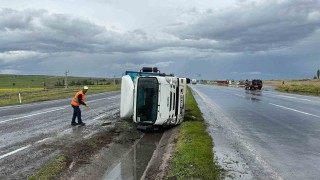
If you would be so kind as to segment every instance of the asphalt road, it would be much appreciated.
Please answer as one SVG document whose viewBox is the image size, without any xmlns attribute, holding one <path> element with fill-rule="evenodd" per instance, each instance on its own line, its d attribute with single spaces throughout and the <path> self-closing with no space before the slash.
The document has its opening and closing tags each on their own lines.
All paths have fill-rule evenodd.
<svg viewBox="0 0 320 180">
<path fill-rule="evenodd" d="M 196 93 L 196 99 L 209 125 L 208 129 L 214 140 L 215 145 L 214 149 L 219 163 L 223 167 L 228 170 L 228 174 L 227 178 L 236 179 L 319 179 L 320 175 L 320 98 L 316 97 L 289 94 L 272 91 L 246 91 L 241 88 L 236 88 L 216 86 L 192 85 L 192 87 Z"/>
<path fill-rule="evenodd" d="M 117 91 L 86 96 L 86 101 L 93 109 L 88 109 L 82 106 L 82 119 L 87 125 L 84 127 L 70 127 L 73 110 L 70 104 L 71 98 L 29 104 L 25 105 L 2 107 L 0 109 L 0 179 L 26 179 L 34 170 L 42 165 L 49 159 L 59 153 L 45 148 L 40 148 L 41 144 L 53 142 L 57 139 L 62 139 L 68 142 L 72 142 L 72 139 L 88 138 L 101 129 L 100 120 L 105 119 L 111 120 L 119 114 L 120 91 Z"/>
</svg>

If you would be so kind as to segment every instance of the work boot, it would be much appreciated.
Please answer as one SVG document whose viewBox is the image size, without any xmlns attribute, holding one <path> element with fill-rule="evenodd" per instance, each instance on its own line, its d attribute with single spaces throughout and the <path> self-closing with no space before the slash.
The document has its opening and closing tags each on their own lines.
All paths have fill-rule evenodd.
<svg viewBox="0 0 320 180">
<path fill-rule="evenodd" d="M 85 126 L 86 124 L 87 123 L 82 123 L 84 122 L 78 124 L 81 126 Z"/>
<path fill-rule="evenodd" d="M 80 124 L 79 123 L 73 122 L 72 121 L 71 126 L 75 126 Z"/>
</svg>

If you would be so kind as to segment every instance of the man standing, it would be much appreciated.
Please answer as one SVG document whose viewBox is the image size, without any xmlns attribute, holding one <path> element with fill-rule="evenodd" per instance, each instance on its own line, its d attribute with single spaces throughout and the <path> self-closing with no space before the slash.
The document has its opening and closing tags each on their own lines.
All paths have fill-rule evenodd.
<svg viewBox="0 0 320 180">
<path fill-rule="evenodd" d="M 84 102 L 85 100 L 85 94 L 88 90 L 88 86 L 83 86 L 83 89 L 76 93 L 74 97 L 71 102 L 71 104 L 74 110 L 72 119 L 71 126 L 79 125 L 83 126 L 86 124 L 82 122 L 81 115 L 81 111 L 79 106 L 82 105 L 80 104 L 87 106 L 85 107 L 90 107 Z M 76 116 L 78 119 L 78 123 L 75 122 Z"/>
</svg>

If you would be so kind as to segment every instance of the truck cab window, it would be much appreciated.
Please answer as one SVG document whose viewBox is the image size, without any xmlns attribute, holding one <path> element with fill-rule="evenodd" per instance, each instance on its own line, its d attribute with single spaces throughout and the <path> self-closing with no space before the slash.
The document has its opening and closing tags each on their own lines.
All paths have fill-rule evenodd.
<svg viewBox="0 0 320 180">
<path fill-rule="evenodd" d="M 144 78 L 139 78 L 138 84 L 137 97 L 137 107 L 136 105 L 137 111 L 137 117 L 139 117 L 141 122 L 142 121 L 150 121 L 154 122 L 155 121 L 157 117 L 158 99 L 158 94 L 159 84 L 156 78 L 148 77 Z"/>
</svg>

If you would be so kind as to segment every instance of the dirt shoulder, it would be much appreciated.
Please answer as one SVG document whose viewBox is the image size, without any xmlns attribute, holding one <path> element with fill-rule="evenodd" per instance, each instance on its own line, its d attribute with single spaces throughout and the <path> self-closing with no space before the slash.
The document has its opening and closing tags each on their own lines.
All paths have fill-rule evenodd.
<svg viewBox="0 0 320 180">
<path fill-rule="evenodd" d="M 108 164 L 104 163 L 103 166 L 99 166 L 99 163 L 95 163 L 92 159 L 99 157 L 100 150 L 105 150 L 116 149 L 117 154 L 110 154 L 106 157 L 111 165 L 112 163 L 112 159 L 116 159 L 116 155 L 121 156 L 127 148 L 131 147 L 137 139 L 140 139 L 143 133 L 136 130 L 134 124 L 128 121 L 119 121 L 111 128 L 106 128 L 84 140 L 79 140 L 73 143 L 69 142 L 65 139 L 52 144 L 43 144 L 41 148 L 49 148 L 58 150 L 60 153 L 53 159 L 31 176 L 29 179 L 87 179 L 89 178 L 98 179 L 104 175 L 106 169 L 105 169 Z"/>
<path fill-rule="evenodd" d="M 175 151 L 176 146 L 177 136 L 178 135 L 180 130 L 180 126 L 177 126 L 170 129 L 167 129 L 164 133 L 157 147 L 141 179 L 165 179 L 165 178 L 170 172 L 172 168 L 172 161 L 173 155 Z"/>
<path fill-rule="evenodd" d="M 165 132 L 149 164 L 143 177 L 143 179 L 218 179 L 222 178 L 222 169 L 218 166 L 213 153 L 213 140 L 206 130 L 207 128 L 199 108 L 192 94 L 191 88 L 189 90 L 187 100 L 185 120 L 181 125 L 166 131 Z"/>
</svg>

